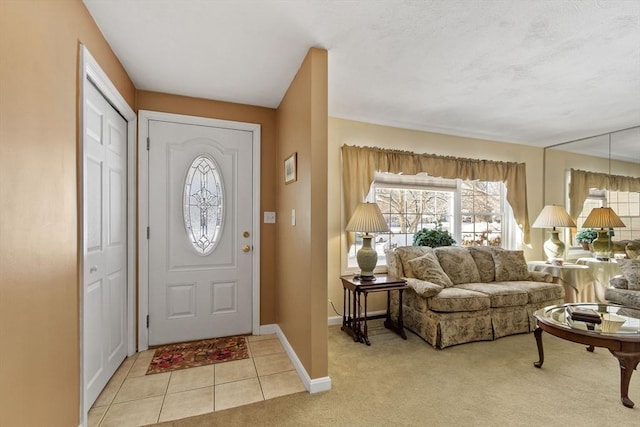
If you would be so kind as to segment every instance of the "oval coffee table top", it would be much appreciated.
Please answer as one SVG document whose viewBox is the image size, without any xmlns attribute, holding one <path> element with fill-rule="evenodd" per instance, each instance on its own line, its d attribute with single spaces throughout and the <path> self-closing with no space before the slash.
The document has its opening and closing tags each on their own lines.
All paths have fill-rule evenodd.
<svg viewBox="0 0 640 427">
<path fill-rule="evenodd" d="M 535 312 L 534 317 L 540 322 L 552 327 L 569 330 L 575 333 L 590 335 L 599 335 L 603 338 L 607 337 L 622 340 L 640 341 L 640 310 L 614 305 L 594 303 L 577 303 L 573 304 L 564 304 L 546 307 Z M 600 324 L 595 324 L 587 322 L 574 320 L 570 318 L 568 310 L 570 308 L 589 309 L 593 310 L 599 314 L 603 314 L 607 313 L 622 317 L 625 321 L 621 328 L 615 332 L 603 332 Z"/>
</svg>

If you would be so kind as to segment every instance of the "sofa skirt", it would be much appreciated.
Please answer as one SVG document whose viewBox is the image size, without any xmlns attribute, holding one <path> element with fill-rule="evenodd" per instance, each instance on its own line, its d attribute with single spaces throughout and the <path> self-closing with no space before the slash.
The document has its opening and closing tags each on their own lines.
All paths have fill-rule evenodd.
<svg viewBox="0 0 640 427">
<path fill-rule="evenodd" d="M 415 333 L 436 348 L 441 348 L 474 341 L 486 341 L 494 339 L 490 313 L 490 309 L 467 312 L 442 313 L 430 311 L 418 311 L 413 304 L 403 302 L 403 321 L 405 327 Z M 397 318 L 398 312 L 398 300 L 397 295 L 392 295 L 391 304 L 391 311 L 392 317 Z M 412 296 L 407 297 L 409 301 L 413 300 Z M 405 294 L 412 293 L 409 289 Z"/>
<path fill-rule="evenodd" d="M 527 306 L 515 306 L 513 307 L 506 307 L 492 308 L 490 314 L 492 320 L 493 334 L 494 339 L 510 335 L 530 332 L 530 324 Z"/>
<path fill-rule="evenodd" d="M 510 335 L 532 332 L 536 324 L 533 316 L 534 312 L 549 305 L 562 304 L 562 299 L 527 304 L 526 306 L 502 307 L 475 311 L 461 312 L 437 312 L 426 309 L 426 300 L 409 289 L 404 292 L 403 301 L 403 321 L 405 327 L 436 348 L 442 348 L 465 343 L 479 341 L 488 341 Z M 397 319 L 399 299 L 396 292 L 392 292 L 390 305 L 392 317 Z"/>
</svg>

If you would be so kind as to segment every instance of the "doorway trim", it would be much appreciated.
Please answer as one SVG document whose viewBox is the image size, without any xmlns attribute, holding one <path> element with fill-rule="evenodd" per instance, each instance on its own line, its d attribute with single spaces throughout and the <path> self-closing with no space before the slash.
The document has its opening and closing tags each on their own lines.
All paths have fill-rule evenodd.
<svg viewBox="0 0 640 427">
<path fill-rule="evenodd" d="M 78 282 L 79 302 L 80 382 L 80 419 L 83 425 L 87 425 L 88 408 L 84 399 L 84 342 L 83 338 L 84 324 L 84 230 L 84 177 L 83 173 L 84 143 L 84 107 L 86 92 L 86 85 L 93 84 L 104 97 L 127 122 L 127 258 L 127 295 L 126 330 L 127 354 L 130 356 L 135 353 L 135 315 L 136 243 L 136 163 L 135 159 L 136 151 L 136 114 L 90 53 L 86 46 L 80 44 L 79 53 L 80 58 L 78 106 L 78 155 L 77 159 L 78 189 Z"/>
<path fill-rule="evenodd" d="M 138 351 L 148 350 L 149 340 L 147 324 L 147 316 L 149 312 L 149 242 L 147 238 L 147 232 L 149 212 L 149 194 L 148 129 L 150 120 L 167 121 L 185 124 L 217 127 L 248 131 L 252 133 L 252 181 L 253 217 L 252 224 L 254 232 L 254 249 L 252 287 L 252 334 L 260 334 L 260 209 L 260 168 L 261 126 L 257 124 L 193 116 L 144 110 L 138 110 L 139 125 L 138 130 L 138 139 L 143 142 L 138 145 L 138 165 L 139 217 L 138 239 L 139 243 L 138 264 Z"/>
</svg>

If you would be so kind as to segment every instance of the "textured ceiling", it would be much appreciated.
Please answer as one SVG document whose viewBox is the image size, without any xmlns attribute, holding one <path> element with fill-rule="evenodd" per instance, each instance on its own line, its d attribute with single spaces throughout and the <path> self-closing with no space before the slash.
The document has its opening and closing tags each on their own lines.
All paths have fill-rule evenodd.
<svg viewBox="0 0 640 427">
<path fill-rule="evenodd" d="M 422 1 L 392 0 L 288 0 L 236 1 L 213 0 L 83 0 L 137 88 L 142 89 L 270 107 L 277 107 L 310 46 L 329 50 L 329 112 L 331 116 L 414 129 L 539 146 L 546 146 L 640 125 L 640 0 L 426 0 Z"/>
</svg>

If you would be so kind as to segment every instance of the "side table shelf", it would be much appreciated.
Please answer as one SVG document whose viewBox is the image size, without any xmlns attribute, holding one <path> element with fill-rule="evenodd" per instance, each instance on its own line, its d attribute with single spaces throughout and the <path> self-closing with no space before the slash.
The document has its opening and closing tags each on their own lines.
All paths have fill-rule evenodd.
<svg viewBox="0 0 640 427">
<path fill-rule="evenodd" d="M 353 337 L 355 342 L 361 342 L 369 345 L 367 319 L 385 318 L 384 326 L 389 329 L 399 334 L 403 339 L 407 339 L 403 324 L 402 311 L 402 299 L 403 291 L 408 287 L 405 279 L 384 275 L 377 275 L 374 280 L 362 280 L 353 276 L 342 276 L 341 279 L 343 287 L 343 320 L 341 329 Z M 387 291 L 387 309 L 386 314 L 373 316 L 367 316 L 367 304 L 368 294 L 372 292 L 383 292 Z M 391 318 L 390 307 L 390 291 L 399 291 L 399 310 L 397 322 L 394 322 Z M 364 307 L 362 307 L 361 300 L 362 295 L 364 295 Z"/>
</svg>

